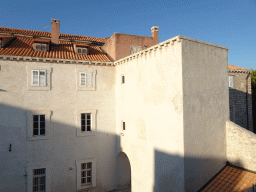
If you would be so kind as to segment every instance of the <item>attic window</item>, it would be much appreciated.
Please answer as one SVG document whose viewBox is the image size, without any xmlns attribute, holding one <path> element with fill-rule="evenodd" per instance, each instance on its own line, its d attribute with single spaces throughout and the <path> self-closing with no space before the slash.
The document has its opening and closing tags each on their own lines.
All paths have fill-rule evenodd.
<svg viewBox="0 0 256 192">
<path fill-rule="evenodd" d="M 35 51 L 45 51 L 46 53 L 47 49 L 47 44 L 41 43 L 35 43 Z"/>
<path fill-rule="evenodd" d="M 76 53 L 78 54 L 87 55 L 87 48 L 81 47 L 76 47 L 77 51 Z"/>
<path fill-rule="evenodd" d="M 0 48 L 2 48 L 2 40 L 0 38 Z"/>
<path fill-rule="evenodd" d="M 139 46 L 131 45 L 130 50 L 130 54 L 133 54 L 138 52 L 142 50 L 142 46 Z"/>
</svg>

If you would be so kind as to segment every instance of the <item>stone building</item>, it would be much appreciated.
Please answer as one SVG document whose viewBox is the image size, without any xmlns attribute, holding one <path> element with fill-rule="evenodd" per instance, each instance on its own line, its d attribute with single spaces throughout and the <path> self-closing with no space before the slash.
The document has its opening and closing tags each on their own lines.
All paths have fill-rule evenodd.
<svg viewBox="0 0 256 192">
<path fill-rule="evenodd" d="M 243 153 L 237 153 L 236 149 L 242 146 L 237 138 L 244 132 L 241 127 L 229 121 L 228 82 L 228 48 L 182 36 L 177 36 L 158 44 L 158 27 L 152 27 L 152 37 L 144 37 L 133 35 L 115 34 L 110 38 L 97 38 L 59 33 L 59 20 L 52 20 L 52 32 L 47 32 L 5 28 L 0 28 L 0 134 L 0 191 L 6 192 L 19 191 L 69 191 L 114 191 L 131 188 L 132 192 L 197 191 L 225 166 L 227 161 L 256 171 L 253 160 L 253 135 L 244 134 L 245 145 L 252 147 Z"/>
<path fill-rule="evenodd" d="M 231 65 L 228 65 L 229 85 L 229 92 L 230 114 L 230 120 L 235 123 L 248 130 L 253 131 L 253 126 L 252 107 L 252 98 L 251 79 L 251 75 L 250 70 L 243 68 Z"/>
</svg>

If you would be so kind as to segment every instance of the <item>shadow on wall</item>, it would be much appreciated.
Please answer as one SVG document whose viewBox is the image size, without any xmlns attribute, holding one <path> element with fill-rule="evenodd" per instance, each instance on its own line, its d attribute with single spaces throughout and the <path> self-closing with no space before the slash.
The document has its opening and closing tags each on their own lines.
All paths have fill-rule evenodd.
<svg viewBox="0 0 256 192">
<path fill-rule="evenodd" d="M 155 149 L 155 176 L 154 192 L 161 192 L 165 191 L 172 192 L 177 192 L 184 191 L 188 192 L 203 191 L 203 190 L 221 170 L 213 168 L 220 162 L 226 161 L 225 159 L 211 158 L 203 158 L 197 157 L 199 158 L 188 157 L 184 158 L 179 155 L 172 155 Z M 184 162 L 190 166 L 194 173 L 194 178 L 188 178 L 185 172 L 190 170 L 184 170 L 184 165 L 181 163 Z M 196 168 L 201 166 L 206 165 L 207 163 L 208 167 L 204 167 L 208 170 L 211 165 L 211 171 L 207 172 L 197 172 Z M 233 182 L 234 188 L 238 184 L 242 177 L 238 176 L 236 180 Z M 240 162 L 237 162 L 236 165 L 241 167 L 244 165 Z"/>
<path fill-rule="evenodd" d="M 50 123 L 50 129 L 46 128 L 46 132 L 51 134 L 50 139 L 31 140 L 27 140 L 28 130 L 27 114 L 28 110 L 10 105 L 0 104 L 0 181 L 0 192 L 27 191 L 27 185 L 28 179 L 27 167 L 33 165 L 39 166 L 49 164 L 51 165 L 50 173 L 51 181 L 50 187 L 52 191 L 77 191 L 77 161 L 85 159 L 97 158 L 97 168 L 96 172 L 97 176 L 95 191 L 109 191 L 117 189 L 118 181 L 123 185 L 128 185 L 132 182 L 127 180 L 127 174 L 124 181 L 120 179 L 117 181 L 117 172 L 124 172 L 124 170 L 117 170 L 117 164 L 120 164 L 117 150 L 121 147 L 116 145 L 120 143 L 119 136 L 113 133 L 114 127 L 111 132 L 103 131 L 105 127 L 99 127 L 99 122 L 97 126 L 97 132 L 91 136 L 77 136 L 77 131 L 81 131 L 76 124 L 76 120 L 72 112 L 60 110 L 52 111 Z M 120 163 L 127 163 L 126 159 L 125 161 Z M 60 123 L 62 122 L 69 122 L 67 123 Z"/>
<path fill-rule="evenodd" d="M 94 136 L 80 137 L 76 136 L 77 127 L 68 124 L 57 122 L 66 116 L 62 111 L 53 111 L 51 118 L 51 137 L 47 140 L 27 140 L 27 117 L 26 119 L 27 110 L 8 105 L 0 104 L 0 181 L 0 192 L 27 191 L 27 165 L 38 165 L 47 163 L 51 164 L 51 191 L 77 191 L 77 169 L 76 160 L 79 160 L 93 157 L 97 158 L 97 180 L 96 191 L 109 191 L 129 187 L 131 184 L 130 176 L 132 167 L 130 167 L 129 158 L 122 152 L 120 152 L 120 138 L 118 135 L 104 131 L 104 127 L 97 126 L 97 131 Z M 219 171 L 214 169 L 215 164 L 221 161 L 226 161 L 223 159 L 212 158 L 188 157 L 185 158 L 179 155 L 169 154 L 159 150 L 155 150 L 155 166 L 148 169 L 154 169 L 154 186 L 152 191 L 156 192 L 171 191 L 184 191 L 186 185 L 186 191 L 196 191 L 201 187 L 212 177 Z M 212 166 L 214 170 L 212 173 L 206 172 L 197 173 L 195 179 L 186 178 L 186 170 L 184 170 L 184 162 L 188 162 L 192 169 L 205 164 Z M 71 116 L 71 120 L 76 119 Z M 10 151 L 10 143 L 12 147 Z"/>
<path fill-rule="evenodd" d="M 252 106 L 252 95 L 248 93 L 241 91 L 235 89 L 229 88 L 229 97 L 230 117 L 230 121 L 231 121 L 248 130 L 254 130 L 254 134 L 256 129 L 256 128 L 253 128 Z"/>
</svg>

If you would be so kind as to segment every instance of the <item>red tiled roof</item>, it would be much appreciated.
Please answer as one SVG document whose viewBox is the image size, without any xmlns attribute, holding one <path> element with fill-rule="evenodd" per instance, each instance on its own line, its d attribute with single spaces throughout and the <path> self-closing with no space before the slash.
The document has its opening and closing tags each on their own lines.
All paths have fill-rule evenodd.
<svg viewBox="0 0 256 192">
<path fill-rule="evenodd" d="M 246 68 L 239 67 L 232 65 L 228 64 L 228 69 L 232 69 L 241 70 L 250 70 L 248 69 L 244 69 Z"/>
<path fill-rule="evenodd" d="M 237 167 L 227 165 L 208 185 L 202 190 L 199 191 L 206 192 L 212 192 L 219 191 L 232 192 L 234 191 L 245 192 L 249 189 L 255 185 L 256 179 L 256 174 L 239 168 Z"/>
<path fill-rule="evenodd" d="M 29 36 L 33 36 L 35 38 L 17 36 L 13 37 L 9 45 L 4 48 L 0 48 L 0 55 L 24 56 L 33 57 L 52 58 L 67 59 L 84 60 L 99 61 L 103 61 L 110 62 L 111 60 L 107 56 L 101 49 L 101 44 L 106 42 L 107 38 L 100 38 L 84 36 L 73 35 L 65 34 L 60 34 L 60 39 L 58 47 L 51 46 L 49 52 L 39 51 L 34 51 L 33 46 L 34 42 L 46 42 L 44 43 L 50 42 L 51 33 L 49 32 L 36 31 L 19 29 L 6 28 L 0 27 L 0 37 L 3 41 L 7 38 L 11 39 L 9 35 L 2 35 L 5 34 L 17 34 Z M 89 54 L 85 55 L 75 54 L 73 43 L 77 45 L 77 44 L 82 45 L 88 47 Z M 69 40 L 77 40 L 80 42 L 73 42 Z M 65 42 L 60 40 L 65 39 Z M 41 38 L 48 38 L 46 39 L 39 39 Z"/>
</svg>

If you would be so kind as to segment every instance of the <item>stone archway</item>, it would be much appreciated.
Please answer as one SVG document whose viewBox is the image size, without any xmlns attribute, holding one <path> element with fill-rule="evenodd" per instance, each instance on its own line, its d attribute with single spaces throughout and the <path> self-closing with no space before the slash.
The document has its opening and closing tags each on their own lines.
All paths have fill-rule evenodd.
<svg viewBox="0 0 256 192">
<path fill-rule="evenodd" d="M 132 187 L 131 186 L 131 168 L 129 160 L 127 156 L 124 152 L 120 152 L 117 157 L 117 185 L 118 189 L 123 189 Z"/>
</svg>

